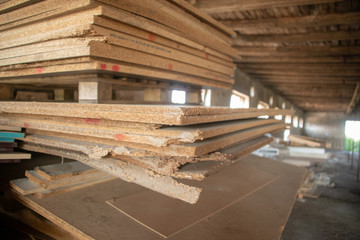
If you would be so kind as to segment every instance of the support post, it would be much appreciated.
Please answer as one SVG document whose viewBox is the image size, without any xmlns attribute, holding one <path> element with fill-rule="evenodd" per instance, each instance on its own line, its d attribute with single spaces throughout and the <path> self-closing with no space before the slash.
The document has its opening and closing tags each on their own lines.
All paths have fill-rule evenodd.
<svg viewBox="0 0 360 240">
<path fill-rule="evenodd" d="M 79 100 L 77 100 L 81 103 L 98 103 L 102 101 L 102 100 L 109 101 L 107 100 L 112 100 L 112 84 L 110 83 L 103 82 L 99 81 L 95 81 L 93 82 L 79 82 L 78 89 L 78 96 Z"/>
<path fill-rule="evenodd" d="M 144 91 L 144 101 L 149 102 L 161 102 L 165 103 L 168 102 L 168 91 L 167 89 L 157 88 L 146 88 Z"/>
</svg>

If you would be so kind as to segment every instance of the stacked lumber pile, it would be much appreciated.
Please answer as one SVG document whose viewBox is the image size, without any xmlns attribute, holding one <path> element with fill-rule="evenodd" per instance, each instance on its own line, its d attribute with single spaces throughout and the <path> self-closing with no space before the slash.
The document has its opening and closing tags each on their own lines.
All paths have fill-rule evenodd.
<svg viewBox="0 0 360 240">
<path fill-rule="evenodd" d="M 26 178 L 15 179 L 10 181 L 10 186 L 21 194 L 23 195 L 34 194 L 36 197 L 41 198 L 78 189 L 114 179 L 112 176 L 101 171 L 92 168 L 77 161 L 60 164 L 56 164 L 37 167 L 33 170 L 26 170 L 25 174 Z"/>
<path fill-rule="evenodd" d="M 23 126 L 26 130 L 26 137 L 22 141 L 20 147 L 26 150 L 41 152 L 77 160 L 95 168 L 99 169 L 118 177 L 175 198 L 181 199 L 188 202 L 195 203 L 199 196 L 201 189 L 177 182 L 172 178 L 183 179 L 201 180 L 210 174 L 231 163 L 235 160 L 272 141 L 263 134 L 284 130 L 285 124 L 275 119 L 263 119 L 257 117 L 265 115 L 273 116 L 281 114 L 289 114 L 289 111 L 274 109 L 246 109 L 212 108 L 185 106 L 116 105 L 106 104 L 50 103 L 22 102 L 3 102 L 0 106 L 0 124 L 7 124 L 15 126 Z"/>
<path fill-rule="evenodd" d="M 18 163 L 23 159 L 29 159 L 31 158 L 31 154 L 27 153 L 15 152 L 14 150 L 17 146 L 17 142 L 15 142 L 15 138 L 24 138 L 25 134 L 21 132 L 23 128 L 19 127 L 6 125 L 1 125 L 0 123 L 0 163 Z"/>
<path fill-rule="evenodd" d="M 67 83 L 74 81 L 90 81 L 91 79 L 67 77 L 74 74 L 95 73 L 101 73 L 113 80 L 113 76 L 130 76 L 138 78 L 170 80 L 199 85 L 223 88 L 229 88 L 233 84 L 234 66 L 232 60 L 236 55 L 236 51 L 231 47 L 233 32 L 213 19 L 182 0 L 156 0 L 152 1 L 134 0 L 115 1 L 109 0 L 81 0 L 77 1 L 65 0 L 41 1 L 19 1 L 7 1 L 0 4 L 0 81 L 10 83 L 9 79 L 18 82 L 25 81 L 29 82 L 29 77 L 40 78 L 47 83 L 63 81 Z"/>
</svg>

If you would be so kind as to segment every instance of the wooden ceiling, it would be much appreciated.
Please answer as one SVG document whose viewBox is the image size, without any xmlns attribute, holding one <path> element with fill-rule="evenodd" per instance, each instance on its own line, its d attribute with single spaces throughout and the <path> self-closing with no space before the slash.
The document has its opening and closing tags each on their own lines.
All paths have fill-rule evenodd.
<svg viewBox="0 0 360 240">
<path fill-rule="evenodd" d="M 204 0 L 189 0 L 193 5 L 237 32 L 233 45 L 239 51 L 239 57 L 236 61 L 239 69 L 286 98 L 294 104 L 306 111 L 339 111 L 346 112 L 349 106 L 354 106 L 355 97 L 354 93 L 358 92 L 357 84 L 360 80 L 360 0 L 354 0 Z"/>
</svg>

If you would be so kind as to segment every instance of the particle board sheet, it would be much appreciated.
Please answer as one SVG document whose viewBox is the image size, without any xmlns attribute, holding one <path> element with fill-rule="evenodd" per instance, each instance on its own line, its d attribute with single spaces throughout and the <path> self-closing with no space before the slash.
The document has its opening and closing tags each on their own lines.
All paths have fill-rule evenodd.
<svg viewBox="0 0 360 240">
<path fill-rule="evenodd" d="M 126 147 L 158 153 L 159 155 L 168 156 L 199 157 L 209 153 L 233 146 L 239 143 L 259 137 L 267 133 L 275 132 L 284 128 L 286 125 L 281 123 L 277 123 L 238 131 L 232 133 L 226 134 L 196 142 L 181 144 L 174 144 L 160 147 L 148 144 L 134 143 L 123 141 L 108 139 L 83 136 L 71 134 L 66 134 L 54 132 L 28 129 L 26 131 L 27 137 L 21 140 L 26 142 L 35 143 L 55 147 L 56 143 L 60 147 L 74 150 L 75 145 L 71 146 L 69 142 L 73 141 L 79 146 L 79 150 L 87 154 L 92 158 L 97 158 L 101 152 L 97 152 L 97 148 L 93 145 L 97 143 L 103 145 L 103 149 L 108 149 L 105 154 L 114 152 L 115 156 L 117 151 L 116 147 Z M 98 149 L 101 150 L 101 145 Z M 45 141 L 47 137 L 48 142 Z"/>
<path fill-rule="evenodd" d="M 210 217 L 216 213 L 238 201 L 267 184 L 275 180 L 278 176 L 252 168 L 247 167 L 240 163 L 238 163 L 228 168 L 227 168 L 198 184 L 198 186 L 203 188 L 202 194 L 200 199 L 196 204 L 192 205 L 157 194 L 155 194 L 151 191 L 143 191 L 135 194 L 109 200 L 108 203 L 124 214 L 153 231 L 164 237 L 168 237 L 193 225 L 202 220 Z"/>
<path fill-rule="evenodd" d="M 270 183 L 229 206 L 214 214 L 209 218 L 203 220 L 169 237 L 168 239 L 208 239 L 212 240 L 227 239 L 241 239 L 248 240 L 252 239 L 269 240 L 279 239 L 281 232 L 285 224 L 294 202 L 298 188 L 306 170 L 264 158 L 252 155 L 243 159 L 241 163 L 247 167 L 270 173 L 279 177 Z M 91 187 L 61 194 L 55 197 L 39 199 L 33 196 L 24 196 L 14 193 L 14 197 L 24 204 L 80 239 L 137 239 L 164 239 L 163 237 L 147 228 L 105 203 L 109 200 L 138 194 L 145 190 L 141 187 L 117 179 Z"/>
<path fill-rule="evenodd" d="M 278 123 L 281 121 L 274 119 L 248 119 L 197 125 L 185 127 L 164 127 L 156 129 L 145 129 L 133 127 L 131 123 L 111 121 L 102 121 L 103 125 L 100 121 L 92 121 L 88 119 L 81 118 L 81 119 L 61 117 L 48 117 L 32 115 L 22 115 L 0 114 L 0 123 L 32 129 L 80 135 L 84 136 L 97 137 L 133 142 L 162 146 L 179 143 L 193 142 L 249 128 L 258 126 L 262 126 L 274 123 Z"/>
<path fill-rule="evenodd" d="M 124 121 L 146 123 L 169 125 L 186 125 L 224 121 L 239 119 L 253 118 L 265 115 L 273 116 L 278 115 L 292 114 L 293 111 L 288 110 L 270 109 L 257 109 L 253 108 L 245 109 L 234 109 L 223 107 L 206 107 L 188 106 L 150 105 L 99 104 L 93 105 L 77 103 L 51 103 L 29 102 L 1 102 L 0 109 L 1 113 L 15 113 L 32 114 L 52 116 L 77 117 L 84 118 L 102 119 Z"/>
</svg>

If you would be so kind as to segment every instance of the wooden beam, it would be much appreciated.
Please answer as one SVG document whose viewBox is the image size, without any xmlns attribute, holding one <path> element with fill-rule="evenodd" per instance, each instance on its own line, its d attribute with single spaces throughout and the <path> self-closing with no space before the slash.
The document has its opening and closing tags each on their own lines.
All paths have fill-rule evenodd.
<svg viewBox="0 0 360 240">
<path fill-rule="evenodd" d="M 354 55 L 356 56 L 333 56 L 315 57 L 311 56 L 307 57 L 283 57 L 281 56 L 277 57 L 263 57 L 247 56 L 243 56 L 238 59 L 235 60 L 235 63 L 360 63 L 360 56 Z"/>
<path fill-rule="evenodd" d="M 360 69 L 360 65 L 355 63 L 301 63 L 238 63 L 237 66 L 241 69 L 253 68 L 260 69 L 281 69 L 302 70 L 306 70 L 311 69 L 309 70 L 319 69 L 323 71 L 344 70 L 358 70 Z"/>
<path fill-rule="evenodd" d="M 296 17 L 271 18 L 253 19 L 246 19 L 232 20 L 220 21 L 225 25 L 237 31 L 245 31 L 251 29 L 257 29 L 282 28 L 312 28 L 331 25 L 347 24 L 358 24 L 360 17 L 360 12 L 350 12 L 346 13 L 337 13 L 321 15 L 298 16 Z"/>
<path fill-rule="evenodd" d="M 314 57 L 333 56 L 356 55 L 360 55 L 360 46 L 341 46 L 337 47 L 321 46 L 307 46 L 305 47 L 277 47 L 279 48 L 273 47 L 234 47 L 237 49 L 240 56 L 247 56 L 268 57 Z"/>
<path fill-rule="evenodd" d="M 360 77 L 360 69 L 352 69 L 348 70 L 344 69 L 340 70 L 339 69 L 327 70 L 326 71 L 319 69 L 313 69 L 309 68 L 305 69 L 294 69 L 296 70 L 288 69 L 266 69 L 246 68 L 241 68 L 240 71 L 248 73 L 265 74 L 275 75 L 280 74 L 292 76 L 310 76 L 314 78 L 325 76 L 351 77 Z"/>
<path fill-rule="evenodd" d="M 289 96 L 286 98 L 290 101 L 295 102 L 302 102 L 306 103 L 306 102 L 310 103 L 319 104 L 328 104 L 337 103 L 346 104 L 352 99 L 350 98 L 342 98 L 324 97 L 296 97 Z"/>
<path fill-rule="evenodd" d="M 268 74 L 248 74 L 254 79 L 261 80 L 263 84 L 280 83 L 309 83 L 307 82 L 316 83 L 338 83 L 345 84 L 343 83 L 352 84 L 356 83 L 356 82 L 360 78 L 356 77 L 350 77 L 328 76 L 307 76 L 301 75 L 297 76 L 293 76 L 285 74 L 272 75 Z"/>
<path fill-rule="evenodd" d="M 235 37 L 236 35 L 236 33 L 232 30 L 224 25 L 220 22 L 211 17 L 207 14 L 195 7 L 191 4 L 184 0 L 171 0 L 169 1 L 176 5 L 193 15 L 196 15 L 199 19 L 203 20 L 214 27 L 230 36 Z"/>
<path fill-rule="evenodd" d="M 330 90 L 314 91 L 309 91 L 298 89 L 300 90 L 292 89 L 283 89 L 285 88 L 280 89 L 277 87 L 273 88 L 286 98 L 291 97 L 307 97 L 311 98 L 316 97 L 337 98 L 348 98 L 352 97 L 353 90 L 345 89 L 334 89 Z"/>
<path fill-rule="evenodd" d="M 254 45 L 260 45 L 264 43 L 292 42 L 322 41 L 345 40 L 352 40 L 360 38 L 360 31 L 331 31 L 327 32 L 314 32 L 310 33 L 290 34 L 286 34 L 256 35 L 238 35 L 233 41 L 234 46 L 242 46 L 250 43 Z"/>
<path fill-rule="evenodd" d="M 360 82 L 358 82 L 353 94 L 352 98 L 347 108 L 346 113 L 349 114 L 351 113 L 359 101 L 360 97 Z"/>
<path fill-rule="evenodd" d="M 220 1 L 216 0 L 196 0 L 195 7 L 210 14 L 215 13 L 219 13 L 239 11 L 246 11 L 250 10 L 271 8 L 282 7 L 288 7 L 302 5 L 319 4 L 324 3 L 339 2 L 343 0 L 294 0 L 290 1 L 284 0 L 274 0 L 270 1 L 262 0 L 224 0 Z"/>
</svg>

